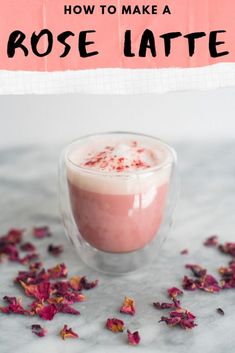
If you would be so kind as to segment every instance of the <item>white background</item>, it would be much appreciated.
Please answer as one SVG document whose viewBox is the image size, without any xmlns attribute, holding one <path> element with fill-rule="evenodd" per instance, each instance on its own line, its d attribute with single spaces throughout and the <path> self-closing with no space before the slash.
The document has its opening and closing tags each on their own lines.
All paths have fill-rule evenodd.
<svg viewBox="0 0 235 353">
<path fill-rule="evenodd" d="M 51 144 L 66 143 L 82 135 L 99 131 L 118 130 L 126 130 L 149 133 L 157 136 L 169 142 L 195 139 L 199 141 L 206 140 L 212 140 L 235 139 L 235 88 L 228 88 L 209 91 L 178 92 L 161 95 L 110 96 L 94 95 L 59 95 L 37 96 L 30 95 L 22 96 L 0 96 L 0 147 L 16 145 L 47 143 Z"/>
</svg>

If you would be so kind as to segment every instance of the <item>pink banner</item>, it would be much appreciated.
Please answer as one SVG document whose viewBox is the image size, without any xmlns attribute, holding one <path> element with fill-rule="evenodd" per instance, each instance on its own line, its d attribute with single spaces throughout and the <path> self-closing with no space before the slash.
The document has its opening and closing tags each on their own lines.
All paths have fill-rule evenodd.
<svg viewBox="0 0 235 353">
<path fill-rule="evenodd" d="M 36 0 L 8 0 L 1 4 L 0 23 L 0 70 L 58 71 L 103 68 L 160 68 L 177 67 L 181 68 L 198 67 L 224 62 L 235 62 L 235 0 L 170 0 L 166 1 L 142 0 L 134 1 L 132 0 L 94 1 Z"/>
</svg>

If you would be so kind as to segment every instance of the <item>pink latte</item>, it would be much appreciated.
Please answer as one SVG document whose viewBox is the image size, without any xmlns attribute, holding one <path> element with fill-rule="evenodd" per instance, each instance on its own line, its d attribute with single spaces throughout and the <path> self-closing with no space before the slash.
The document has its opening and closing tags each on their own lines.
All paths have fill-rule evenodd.
<svg viewBox="0 0 235 353">
<path fill-rule="evenodd" d="M 95 248 L 106 252 L 121 253 L 134 251 L 142 248 L 148 244 L 158 233 L 164 214 L 171 168 L 171 156 L 166 146 L 162 143 L 149 137 L 141 137 L 141 140 L 136 140 L 134 135 L 110 134 L 87 138 L 79 143 L 72 145 L 67 155 L 67 174 L 71 206 L 74 218 L 80 234 L 85 241 Z"/>
</svg>

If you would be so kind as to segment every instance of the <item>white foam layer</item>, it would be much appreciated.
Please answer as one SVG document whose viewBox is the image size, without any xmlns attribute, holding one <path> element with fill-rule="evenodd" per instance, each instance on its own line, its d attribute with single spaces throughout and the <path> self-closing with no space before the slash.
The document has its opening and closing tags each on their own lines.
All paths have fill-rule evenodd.
<svg viewBox="0 0 235 353">
<path fill-rule="evenodd" d="M 160 141 L 153 138 L 128 134 L 121 135 L 117 134 L 112 134 L 95 136 L 73 143 L 68 149 L 66 157 L 67 175 L 69 182 L 78 187 L 87 191 L 105 194 L 133 194 L 146 192 L 153 188 L 157 188 L 164 184 L 169 182 L 172 164 L 174 158 L 172 153 L 166 145 Z M 107 151 L 106 158 L 96 159 L 100 157 L 100 153 L 104 152 L 106 147 L 108 147 Z M 118 162 L 121 157 L 122 163 Z"/>
</svg>

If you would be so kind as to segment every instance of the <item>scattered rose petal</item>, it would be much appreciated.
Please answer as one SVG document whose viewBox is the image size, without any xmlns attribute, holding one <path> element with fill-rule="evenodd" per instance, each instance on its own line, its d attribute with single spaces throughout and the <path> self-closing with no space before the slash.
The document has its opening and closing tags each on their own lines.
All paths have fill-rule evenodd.
<svg viewBox="0 0 235 353">
<path fill-rule="evenodd" d="M 116 318 L 108 318 L 106 324 L 106 328 L 110 330 L 115 333 L 119 332 L 123 332 L 124 330 L 124 323 L 123 321 Z"/>
<path fill-rule="evenodd" d="M 172 287 L 167 290 L 168 292 L 169 297 L 174 299 L 175 298 L 179 295 L 182 295 L 183 293 L 184 292 L 176 287 Z"/>
<path fill-rule="evenodd" d="M 186 290 L 193 291 L 197 289 L 197 287 L 195 283 L 194 279 L 192 279 L 186 276 L 184 276 L 182 283 L 182 287 Z"/>
<path fill-rule="evenodd" d="M 129 344 L 134 345 L 138 345 L 140 342 L 140 336 L 138 331 L 133 332 L 133 333 L 129 330 L 127 330 L 128 340 Z"/>
<path fill-rule="evenodd" d="M 20 259 L 19 260 L 20 263 L 25 265 L 29 264 L 32 260 L 38 259 L 37 258 L 40 256 L 36 253 L 31 253 L 27 255 Z"/>
<path fill-rule="evenodd" d="M 80 283 L 82 287 L 82 289 L 89 290 L 95 288 L 98 284 L 98 280 L 93 281 L 89 282 L 86 277 L 87 276 L 83 276 L 80 281 Z"/>
<path fill-rule="evenodd" d="M 36 312 L 42 319 L 47 320 L 52 320 L 54 317 L 58 312 L 58 310 L 55 304 L 43 305 L 41 303 L 41 307 L 40 309 L 38 305 L 38 309 L 37 307 Z"/>
<path fill-rule="evenodd" d="M 56 256 L 60 255 L 63 251 L 63 245 L 56 245 L 50 244 L 48 247 L 48 251 L 51 255 Z"/>
<path fill-rule="evenodd" d="M 53 291 L 54 289 L 56 294 L 58 296 L 63 296 L 67 294 L 71 288 L 69 282 L 67 281 L 58 281 L 52 284 Z"/>
<path fill-rule="evenodd" d="M 31 271 L 36 271 L 42 268 L 43 264 L 42 262 L 35 262 L 29 265 L 30 272 Z"/>
<path fill-rule="evenodd" d="M 168 326 L 173 327 L 179 324 L 181 320 L 179 317 L 172 317 L 174 318 L 162 316 L 159 322 L 165 322 Z"/>
<path fill-rule="evenodd" d="M 154 302 L 153 304 L 156 309 L 161 310 L 175 308 L 176 306 L 175 302 L 167 303 L 163 302 L 163 303 L 158 302 Z M 178 302 L 177 300 L 178 304 L 180 304 L 179 300 Z"/>
<path fill-rule="evenodd" d="M 33 235 L 35 238 L 42 239 L 46 237 L 51 236 L 51 234 L 48 226 L 45 226 L 41 227 L 34 227 L 33 230 Z"/>
<path fill-rule="evenodd" d="M 131 315 L 134 315 L 136 311 L 135 306 L 135 302 L 132 298 L 126 297 L 125 296 L 124 302 L 121 308 L 120 307 L 120 312 L 123 313 Z"/>
<path fill-rule="evenodd" d="M 57 265 L 53 268 L 48 269 L 48 272 L 47 270 L 50 279 L 56 279 L 60 278 L 67 277 L 68 271 L 68 270 L 65 264 L 63 263 Z"/>
<path fill-rule="evenodd" d="M 204 245 L 209 247 L 213 247 L 218 245 L 218 237 L 217 235 L 213 235 L 209 237 L 205 240 Z"/>
<path fill-rule="evenodd" d="M 75 276 L 74 276 L 70 278 L 69 283 L 72 289 L 76 290 L 74 291 L 78 291 L 82 290 L 81 279 L 81 277 Z"/>
<path fill-rule="evenodd" d="M 21 242 L 23 235 L 24 230 L 18 229 L 10 229 L 7 234 L 0 237 L 0 262 L 7 260 L 18 262 L 20 261 L 19 257 L 19 253 L 17 247 L 17 245 Z"/>
<path fill-rule="evenodd" d="M 206 275 L 198 281 L 197 286 L 198 288 L 207 292 L 214 293 L 218 292 L 222 289 L 221 288 L 217 280 L 211 275 Z"/>
<path fill-rule="evenodd" d="M 20 247 L 21 250 L 24 251 L 29 252 L 33 252 L 37 249 L 35 247 L 32 243 L 28 242 L 25 242 L 27 243 L 23 243 Z"/>
<path fill-rule="evenodd" d="M 195 279 L 189 278 L 185 275 L 183 279 L 182 285 L 185 290 L 190 290 L 192 291 L 198 289 L 203 290 L 207 292 L 214 293 L 218 292 L 222 289 L 218 282 L 212 275 L 208 274 L 207 275 L 207 270 L 199 265 L 195 264 L 186 264 L 186 266 L 185 267 L 191 270 L 195 277 Z"/>
<path fill-rule="evenodd" d="M 65 324 L 63 328 L 60 332 L 60 335 L 62 338 L 64 340 L 68 338 L 77 338 L 79 337 L 78 334 L 73 331 L 72 328 L 68 328 L 67 324 L 66 326 Z"/>
<path fill-rule="evenodd" d="M 22 229 L 12 228 L 14 229 L 10 229 L 6 235 L 1 238 L 1 240 L 3 239 L 9 244 L 19 244 L 21 241 L 23 236 L 24 230 Z"/>
<path fill-rule="evenodd" d="M 164 322 L 169 326 L 177 326 L 177 325 L 184 329 L 191 329 L 198 325 L 195 323 L 195 319 L 196 317 L 192 313 L 185 309 L 181 308 L 176 308 L 175 310 L 170 312 L 170 317 L 166 317 L 162 316 L 160 322 Z"/>
<path fill-rule="evenodd" d="M 235 257 L 235 243 L 230 242 L 226 242 L 226 243 L 222 245 L 222 244 L 218 246 L 219 249 L 222 253 L 232 255 L 230 256 Z"/>
<path fill-rule="evenodd" d="M 190 269 L 195 277 L 202 277 L 206 275 L 207 271 L 207 270 L 199 265 L 195 264 L 187 264 L 184 266 L 188 269 Z"/>
<path fill-rule="evenodd" d="M 98 285 L 98 280 L 93 281 L 89 282 L 86 277 L 86 276 L 81 277 L 77 276 L 73 276 L 69 281 L 71 288 L 72 288 L 76 291 L 80 291 L 84 289 L 87 290 L 94 288 Z"/>
<path fill-rule="evenodd" d="M 0 306 L 0 312 L 8 314 L 13 313 L 20 314 L 24 315 L 28 313 L 28 311 L 23 308 L 22 303 L 22 299 L 20 298 L 5 296 L 4 295 L 3 300 L 7 302 L 8 304 L 7 306 L 3 307 Z"/>
<path fill-rule="evenodd" d="M 9 259 L 7 260 L 19 262 L 19 254 L 18 249 L 17 249 L 15 244 L 12 244 L 8 243 L 10 244 L 5 244 L 1 246 L 1 250 L 0 251 L 1 255 L 7 255 L 5 256 Z"/>
<path fill-rule="evenodd" d="M 58 312 L 63 313 L 74 315 L 80 315 L 80 312 L 74 308 L 69 305 L 65 304 L 58 304 L 57 307 Z"/>
<path fill-rule="evenodd" d="M 86 299 L 84 295 L 80 293 L 69 292 L 65 294 L 64 295 L 52 297 L 48 299 L 49 304 L 50 303 L 59 304 L 65 304 L 69 305 L 74 303 L 77 302 L 81 302 L 85 300 Z"/>
<path fill-rule="evenodd" d="M 38 324 L 33 324 L 31 327 L 33 333 L 38 336 L 40 337 L 44 337 L 46 335 L 47 331 L 46 329 L 42 327 Z"/>
<path fill-rule="evenodd" d="M 38 284 L 27 284 L 22 281 L 20 281 L 21 286 L 23 287 L 27 296 L 32 296 L 36 298 L 38 300 L 47 300 L 50 296 L 51 291 L 51 287 L 50 282 L 42 282 Z"/>
<path fill-rule="evenodd" d="M 219 268 L 219 272 L 222 278 L 220 282 L 220 285 L 222 289 L 228 289 L 235 288 L 235 262 L 233 259 L 231 262 L 230 260 L 228 267 L 221 267 Z"/>
</svg>

